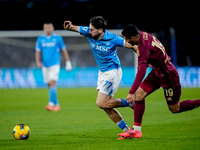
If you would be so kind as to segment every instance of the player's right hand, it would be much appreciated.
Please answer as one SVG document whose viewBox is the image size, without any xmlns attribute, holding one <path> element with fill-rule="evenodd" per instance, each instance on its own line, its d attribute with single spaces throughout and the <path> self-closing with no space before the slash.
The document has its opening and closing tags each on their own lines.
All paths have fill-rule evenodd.
<svg viewBox="0 0 200 150">
<path fill-rule="evenodd" d="M 64 21 L 64 29 L 69 29 L 72 24 L 72 22 L 70 21 Z"/>
</svg>

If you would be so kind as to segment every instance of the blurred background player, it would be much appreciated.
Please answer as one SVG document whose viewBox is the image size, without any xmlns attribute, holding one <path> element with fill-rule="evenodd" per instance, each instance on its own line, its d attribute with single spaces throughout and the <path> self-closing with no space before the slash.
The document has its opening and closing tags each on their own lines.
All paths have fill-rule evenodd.
<svg viewBox="0 0 200 150">
<path fill-rule="evenodd" d="M 178 73 L 171 61 L 171 58 L 167 54 L 165 48 L 159 40 L 147 32 L 139 31 L 137 27 L 133 25 L 129 25 L 121 32 L 127 42 L 133 45 L 138 43 L 138 69 L 136 77 L 134 82 L 132 86 L 126 99 L 130 103 L 135 101 L 134 110 L 134 125 L 132 129 L 124 133 L 118 134 L 123 138 L 141 138 L 142 134 L 141 129 L 142 119 L 145 109 L 145 97 L 161 87 L 163 88 L 166 101 L 168 105 L 169 110 L 173 113 L 179 113 L 190 110 L 194 109 L 200 106 L 200 99 L 194 100 L 187 100 L 180 102 L 181 90 L 181 86 Z M 152 66 L 152 70 L 144 80 L 143 79 L 146 73 L 147 66 Z"/>
<path fill-rule="evenodd" d="M 59 111 L 61 108 L 58 101 L 57 94 L 56 81 L 58 80 L 60 68 L 60 50 L 64 51 L 63 52 L 64 57 L 66 61 L 66 65 L 65 69 L 69 72 L 72 68 L 72 67 L 67 50 L 62 37 L 53 33 L 54 29 L 54 27 L 52 23 L 46 22 L 48 23 L 44 23 L 43 28 L 43 29 L 45 33 L 37 38 L 36 46 L 35 48 L 36 52 L 35 56 L 37 67 L 42 69 L 45 84 L 46 83 L 47 83 L 49 90 L 49 101 L 47 106 L 46 107 L 47 110 Z"/>
<path fill-rule="evenodd" d="M 68 21 L 64 21 L 64 28 L 71 31 L 79 32 L 80 34 L 85 36 L 88 40 L 96 61 L 99 68 L 98 80 L 97 87 L 98 94 L 96 102 L 97 106 L 105 111 L 110 118 L 115 123 L 124 131 L 127 131 L 129 128 L 118 111 L 114 108 L 119 107 L 133 107 L 134 103 L 129 104 L 125 99 L 113 98 L 113 97 L 117 90 L 122 77 L 122 73 L 121 69 L 120 62 L 117 55 L 117 47 L 124 47 L 134 49 L 135 47 L 128 43 L 121 37 L 113 33 L 108 32 L 106 29 L 107 24 L 102 16 L 96 16 L 92 18 L 91 17 L 89 27 L 85 26 L 78 26 L 72 25 L 72 22 Z"/>
</svg>

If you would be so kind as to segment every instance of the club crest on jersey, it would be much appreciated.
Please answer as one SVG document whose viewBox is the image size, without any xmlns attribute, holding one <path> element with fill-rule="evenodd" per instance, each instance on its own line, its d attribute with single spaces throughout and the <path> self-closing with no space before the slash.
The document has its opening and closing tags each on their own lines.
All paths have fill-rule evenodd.
<svg viewBox="0 0 200 150">
<path fill-rule="evenodd" d="M 95 44 L 93 43 L 91 43 L 91 47 L 94 48 L 95 48 Z"/>
<path fill-rule="evenodd" d="M 110 42 L 106 42 L 105 44 L 106 46 L 110 46 L 112 44 Z"/>
</svg>

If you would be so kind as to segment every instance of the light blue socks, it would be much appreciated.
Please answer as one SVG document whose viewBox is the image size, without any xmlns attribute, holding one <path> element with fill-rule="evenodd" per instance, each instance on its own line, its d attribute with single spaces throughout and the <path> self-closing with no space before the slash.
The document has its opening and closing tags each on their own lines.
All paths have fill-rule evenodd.
<svg viewBox="0 0 200 150">
<path fill-rule="evenodd" d="M 129 106 L 129 103 L 124 99 L 120 99 L 122 100 L 122 104 L 121 107 L 125 107 Z"/>
<path fill-rule="evenodd" d="M 128 103 L 127 100 L 123 99 L 121 99 L 122 101 L 121 107 L 128 107 L 126 106 L 131 107 L 133 107 L 134 103 L 135 102 L 131 103 Z"/>
<path fill-rule="evenodd" d="M 122 129 L 124 131 L 128 131 L 129 129 L 129 128 L 124 120 L 122 119 L 121 121 L 117 123 L 118 127 Z"/>
<path fill-rule="evenodd" d="M 59 104 L 57 96 L 57 90 L 56 86 L 51 86 L 49 89 L 49 105 L 55 105 L 59 106 Z"/>
</svg>

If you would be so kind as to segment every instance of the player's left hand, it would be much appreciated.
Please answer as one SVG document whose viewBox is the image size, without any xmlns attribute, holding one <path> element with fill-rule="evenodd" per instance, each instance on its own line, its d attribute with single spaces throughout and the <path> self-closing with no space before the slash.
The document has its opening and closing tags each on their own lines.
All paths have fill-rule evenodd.
<svg viewBox="0 0 200 150">
<path fill-rule="evenodd" d="M 69 60 L 67 62 L 66 60 L 66 65 L 65 68 L 67 72 L 68 70 L 68 72 L 72 70 L 72 68 L 71 61 Z"/>
<path fill-rule="evenodd" d="M 133 99 L 134 94 L 128 94 L 127 98 L 125 99 L 129 102 L 127 103 L 133 103 L 134 101 L 134 97 Z"/>
</svg>

